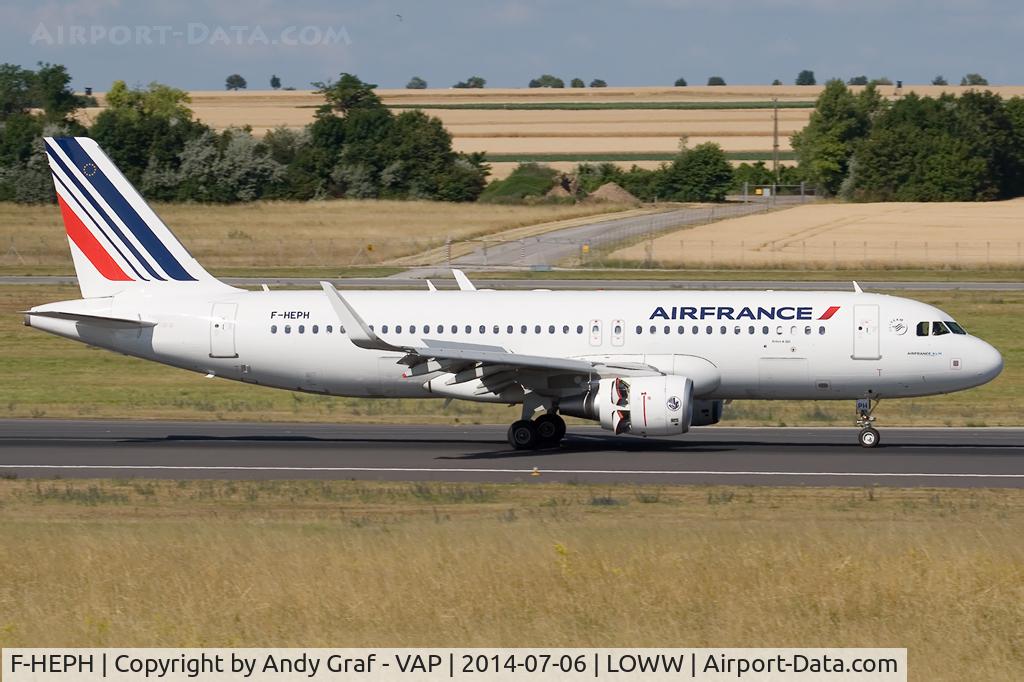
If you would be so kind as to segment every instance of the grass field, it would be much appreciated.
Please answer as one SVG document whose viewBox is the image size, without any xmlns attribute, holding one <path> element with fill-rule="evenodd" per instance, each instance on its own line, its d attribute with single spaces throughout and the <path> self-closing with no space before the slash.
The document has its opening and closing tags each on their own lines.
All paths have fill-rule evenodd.
<svg viewBox="0 0 1024 682">
<path fill-rule="evenodd" d="M 692 267 L 702 265 L 757 267 L 782 266 L 828 269 L 839 267 L 971 268 L 1024 266 L 1024 198 L 998 202 L 942 203 L 816 203 L 773 213 L 753 215 L 677 231 L 612 252 L 607 258 L 609 262 L 651 265 L 658 267 Z"/>
<path fill-rule="evenodd" d="M 1017 490 L 861 489 L 581 486 L 541 482 L 508 485 L 306 482 L 0 481 L 0 561 L 0 643 L 6 646 L 683 646 L 908 647 L 911 680 L 1012 680 L 1024 666 L 1024 544 L 1024 492 Z"/>
<path fill-rule="evenodd" d="M 529 225 L 539 232 L 554 226 L 549 223 L 623 210 L 626 206 L 585 204 L 528 206 L 463 204 L 421 201 L 336 200 L 316 202 L 257 202 L 237 205 L 155 204 L 155 209 L 196 258 L 214 273 L 240 268 L 287 267 L 345 268 L 381 264 L 390 260 L 443 245 L 448 237 L 456 240 L 488 235 Z M 0 271 L 11 275 L 27 271 L 38 275 L 43 267 L 58 273 L 72 273 L 71 258 L 59 209 L 55 205 L 29 206 L 0 202 Z"/>
<path fill-rule="evenodd" d="M 445 423 L 510 423 L 518 416 L 518 408 L 455 401 L 446 411 L 439 400 L 370 400 L 326 397 L 288 392 L 215 379 L 92 348 L 24 327 L 17 312 L 36 304 L 79 297 L 78 290 L 70 287 L 0 286 L 0 397 L 0 417 L 172 419 L 279 421 L 325 421 Z M 1019 332 L 1019 321 L 1024 315 L 1024 292 L 939 292 L 914 294 L 915 298 L 944 308 L 971 331 L 994 344 L 1003 354 L 1007 368 L 997 380 L 981 388 L 943 396 L 883 402 L 878 412 L 879 426 L 910 425 L 986 426 L 1021 425 L 1024 412 L 1024 343 Z M 852 402 L 736 401 L 726 409 L 724 425 L 823 425 L 852 426 Z"/>
</svg>

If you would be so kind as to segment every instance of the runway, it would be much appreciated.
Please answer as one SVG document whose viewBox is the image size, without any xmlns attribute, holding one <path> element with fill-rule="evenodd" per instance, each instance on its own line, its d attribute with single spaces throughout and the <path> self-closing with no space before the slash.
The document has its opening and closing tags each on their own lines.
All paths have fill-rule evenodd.
<svg viewBox="0 0 1024 682">
<path fill-rule="evenodd" d="M 851 281 L 747 280 L 717 280 L 589 279 L 488 279 L 474 278 L 477 285 L 482 288 L 525 290 L 540 289 L 563 290 L 770 290 L 852 291 Z M 858 281 L 865 291 L 1024 291 L 1024 282 L 996 281 L 951 281 Z M 404 276 L 379 278 L 343 278 L 331 280 L 337 289 L 405 289 L 420 290 L 426 287 L 424 279 Z M 272 288 L 296 288 L 319 289 L 321 278 L 301 277 L 224 277 L 222 281 L 233 286 L 254 288 L 265 284 Z M 77 285 L 77 278 L 73 276 L 41 275 L 37 276 L 0 276 L 0 285 Z M 456 284 L 448 269 L 438 268 L 418 270 L 423 277 L 440 277 L 431 281 L 440 289 L 456 289 Z"/>
<path fill-rule="evenodd" d="M 590 483 L 792 485 L 835 486 L 1024 487 L 1024 428 L 930 429 L 882 428 L 882 447 L 868 451 L 856 445 L 854 428 L 701 428 L 679 437 L 646 439 L 612 436 L 596 427 L 573 427 L 560 448 L 530 452 L 513 451 L 505 442 L 505 426 L 263 424 L 208 422 L 173 422 L 0 420 L 0 476 L 25 478 L 340 479 L 488 482 L 547 481 Z"/>
</svg>

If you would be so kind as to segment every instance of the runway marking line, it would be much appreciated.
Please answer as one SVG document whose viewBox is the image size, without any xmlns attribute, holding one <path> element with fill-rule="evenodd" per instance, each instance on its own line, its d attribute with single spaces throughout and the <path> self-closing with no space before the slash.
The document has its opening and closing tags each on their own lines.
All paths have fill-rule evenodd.
<svg viewBox="0 0 1024 682">
<path fill-rule="evenodd" d="M 42 464 L 0 464 L 0 469 L 66 469 L 89 470 L 159 470 L 182 471 L 275 471 L 298 472 L 356 472 L 379 473 L 492 473 L 531 474 L 535 469 L 433 468 L 372 467 L 307 467 L 201 465 L 193 466 L 171 465 L 64 465 Z M 764 476 L 797 477 L 813 476 L 828 477 L 980 478 L 1013 479 L 1024 479 L 1024 474 L 950 473 L 928 472 L 836 472 L 748 471 L 670 470 L 625 470 L 541 469 L 542 474 L 606 474 L 649 475 L 734 476 Z"/>
</svg>

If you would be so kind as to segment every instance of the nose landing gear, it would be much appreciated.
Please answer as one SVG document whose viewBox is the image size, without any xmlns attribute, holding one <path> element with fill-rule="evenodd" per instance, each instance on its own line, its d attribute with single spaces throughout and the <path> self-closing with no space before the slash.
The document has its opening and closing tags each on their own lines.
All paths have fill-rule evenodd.
<svg viewBox="0 0 1024 682">
<path fill-rule="evenodd" d="M 855 424 L 862 429 L 857 437 L 861 446 L 867 448 L 873 448 L 878 446 L 880 442 L 880 432 L 872 426 L 876 418 L 872 415 L 880 400 L 876 398 L 872 404 L 871 398 L 857 400 L 857 408 L 858 417 Z"/>
</svg>

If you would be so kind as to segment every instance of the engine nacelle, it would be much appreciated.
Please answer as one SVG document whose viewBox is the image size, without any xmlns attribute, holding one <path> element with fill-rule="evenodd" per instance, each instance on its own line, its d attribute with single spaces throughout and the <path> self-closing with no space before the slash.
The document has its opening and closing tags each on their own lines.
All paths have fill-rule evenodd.
<svg viewBox="0 0 1024 682">
<path fill-rule="evenodd" d="M 672 435 L 685 433 L 691 424 L 693 411 L 693 383 L 689 378 L 675 375 L 648 377 L 604 379 L 600 381 L 593 403 L 602 427 L 617 434 L 628 433 L 636 435 Z"/>
<path fill-rule="evenodd" d="M 691 426 L 702 426 L 717 424 L 722 418 L 724 401 L 720 400 L 695 400 L 694 403 Z"/>
</svg>

